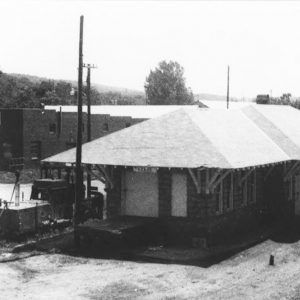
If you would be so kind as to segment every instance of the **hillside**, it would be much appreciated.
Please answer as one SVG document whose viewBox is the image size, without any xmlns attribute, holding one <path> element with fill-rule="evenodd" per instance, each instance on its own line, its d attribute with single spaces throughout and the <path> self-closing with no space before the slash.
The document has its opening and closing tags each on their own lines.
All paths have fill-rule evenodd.
<svg viewBox="0 0 300 300">
<path fill-rule="evenodd" d="M 40 107 L 42 103 L 46 105 L 67 105 L 76 104 L 77 100 L 76 94 L 77 82 L 68 80 L 55 80 L 47 78 L 24 74 L 7 74 L 0 71 L 0 107 Z M 103 104 L 134 105 L 145 104 L 145 97 L 143 92 L 106 86 L 97 84 L 91 88 L 91 103 L 95 105 Z M 86 87 L 84 85 L 84 96 L 83 101 L 86 102 L 85 91 Z"/>
<path fill-rule="evenodd" d="M 138 95 L 142 96 L 145 94 L 144 91 L 129 89 L 121 87 L 118 87 L 100 84 L 96 83 L 92 83 L 92 84 L 96 90 L 100 93 L 105 93 L 110 92 L 115 93 L 119 93 L 123 95 L 131 95 L 135 96 Z M 43 81 L 53 81 L 55 82 L 64 81 L 72 84 L 73 88 L 77 86 L 77 81 L 60 79 L 62 80 L 56 80 L 49 78 L 26 74 L 11 73 L 7 74 L 17 78 L 23 78 L 25 77 L 33 83 L 40 83 Z"/>
<path fill-rule="evenodd" d="M 42 102 L 46 105 L 73 105 L 77 103 L 76 96 L 77 82 L 69 80 L 55 80 L 43 77 L 25 74 L 18 74 L 14 73 L 8 74 L 0 72 L 0 107 L 40 107 Z M 136 105 L 141 105 L 146 104 L 146 100 L 144 91 L 141 91 L 99 84 L 92 84 L 91 99 L 92 104 L 97 105 L 101 104 Z M 206 101 L 226 101 L 226 96 L 206 93 L 194 94 L 195 101 L 208 100 Z M 241 99 L 230 97 L 231 101 L 241 101 Z M 85 96 L 83 100 L 85 102 Z"/>
</svg>

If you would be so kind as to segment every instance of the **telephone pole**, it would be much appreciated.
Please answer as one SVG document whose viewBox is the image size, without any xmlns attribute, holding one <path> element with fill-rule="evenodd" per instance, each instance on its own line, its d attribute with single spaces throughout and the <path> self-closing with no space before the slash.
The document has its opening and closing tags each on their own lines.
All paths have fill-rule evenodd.
<svg viewBox="0 0 300 300">
<path fill-rule="evenodd" d="M 229 78 L 230 68 L 228 65 L 227 74 L 227 110 L 229 107 Z"/>
<path fill-rule="evenodd" d="M 91 140 L 91 106 L 90 91 L 91 85 L 90 81 L 91 73 L 91 69 L 96 68 L 96 66 L 91 64 L 83 64 L 83 67 L 87 68 L 87 81 L 86 79 L 87 85 L 87 94 L 86 92 L 87 98 L 87 142 L 90 142 Z M 88 198 L 91 197 L 91 177 L 90 172 L 88 172 L 87 177 L 87 196 Z M 89 164 L 87 167 L 90 171 L 91 169 L 90 165 Z"/>
<path fill-rule="evenodd" d="M 73 221 L 74 223 L 74 240 L 76 246 L 80 246 L 80 241 L 78 233 L 79 215 L 79 207 L 81 200 L 83 196 L 83 177 L 81 165 L 82 153 L 82 82 L 83 60 L 83 55 L 82 51 L 83 45 L 83 24 L 84 18 L 82 15 L 80 18 L 80 24 L 79 47 L 79 53 L 78 76 L 78 93 L 77 97 L 78 103 L 77 126 L 77 132 L 76 155 L 76 176 L 75 200 Z"/>
</svg>

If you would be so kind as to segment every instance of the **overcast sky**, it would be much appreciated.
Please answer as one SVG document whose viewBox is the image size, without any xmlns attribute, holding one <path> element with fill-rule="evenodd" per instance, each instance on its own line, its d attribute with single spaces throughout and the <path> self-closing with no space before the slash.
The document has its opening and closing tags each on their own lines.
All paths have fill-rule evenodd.
<svg viewBox="0 0 300 300">
<path fill-rule="evenodd" d="M 268 93 L 272 90 L 273 95 L 279 95 L 285 92 L 289 92 L 296 96 L 300 96 L 300 2 L 266 2 L 186 1 L 146 1 L 142 2 L 118 1 L 70 1 L 0 1 L 0 70 L 9 73 L 23 73 L 57 79 L 77 79 L 79 22 L 80 15 L 84 14 L 84 62 L 98 64 L 98 69 L 92 72 L 92 81 L 107 85 L 143 90 L 145 79 L 150 70 L 155 68 L 160 60 L 176 60 L 184 67 L 187 84 L 195 93 L 203 92 L 226 95 L 226 72 L 228 63 L 231 68 L 231 95 L 242 97 L 252 97 L 260 93 Z"/>
</svg>

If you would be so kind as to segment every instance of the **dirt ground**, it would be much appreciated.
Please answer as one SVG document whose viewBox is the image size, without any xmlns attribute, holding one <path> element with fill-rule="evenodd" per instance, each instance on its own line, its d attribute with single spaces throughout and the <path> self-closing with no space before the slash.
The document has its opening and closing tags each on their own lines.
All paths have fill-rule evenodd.
<svg viewBox="0 0 300 300">
<path fill-rule="evenodd" d="M 43 254 L 0 264 L 1 299 L 300 299 L 300 241 L 293 243 L 280 243 L 268 240 L 264 242 L 210 267 L 206 268 L 172 264 L 160 264 L 89 258 L 75 257 L 62 254 Z M 270 253 L 275 256 L 275 266 L 268 266 Z"/>
</svg>

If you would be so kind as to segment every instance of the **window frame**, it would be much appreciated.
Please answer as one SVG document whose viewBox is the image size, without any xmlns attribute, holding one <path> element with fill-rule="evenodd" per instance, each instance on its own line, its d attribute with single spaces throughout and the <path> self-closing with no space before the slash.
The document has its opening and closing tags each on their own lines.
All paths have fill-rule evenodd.
<svg viewBox="0 0 300 300">
<path fill-rule="evenodd" d="M 33 141 L 31 141 L 30 144 L 30 159 L 33 160 L 40 160 L 42 156 L 42 142 L 37 140 Z M 36 149 L 36 151 L 32 151 L 34 150 Z M 35 156 L 33 155 L 36 154 Z"/>
<path fill-rule="evenodd" d="M 108 122 L 107 122 L 103 123 L 102 131 L 103 130 L 105 132 L 109 132 L 109 126 Z"/>
<path fill-rule="evenodd" d="M 49 134 L 53 135 L 57 133 L 57 127 L 56 123 L 49 123 Z M 54 127 L 54 130 L 51 129 L 53 129 L 52 126 Z"/>
<path fill-rule="evenodd" d="M 248 176 L 247 181 L 248 184 L 248 179 L 251 179 L 253 181 L 252 184 L 252 191 L 250 199 L 247 199 L 248 205 L 249 204 L 257 203 L 256 202 L 256 169 L 254 169 L 252 173 Z M 247 198 L 249 194 L 247 192 Z M 247 188 L 248 190 L 248 187 Z"/>
<path fill-rule="evenodd" d="M 246 206 L 250 204 L 256 203 L 256 194 L 257 186 L 256 188 L 257 183 L 256 174 L 256 169 L 254 169 L 247 177 L 243 183 L 242 186 L 242 194 L 243 200 L 242 202 L 243 206 Z M 251 183 L 249 182 L 250 178 L 253 182 L 252 183 L 253 186 L 252 187 L 251 196 L 249 196 L 249 188 Z"/>
</svg>

